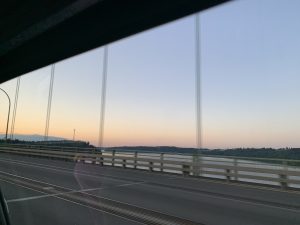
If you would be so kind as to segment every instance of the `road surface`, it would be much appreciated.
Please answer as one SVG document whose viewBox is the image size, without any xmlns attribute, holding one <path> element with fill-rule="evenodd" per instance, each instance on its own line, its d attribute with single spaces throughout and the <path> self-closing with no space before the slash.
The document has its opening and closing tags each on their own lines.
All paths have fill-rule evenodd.
<svg viewBox="0 0 300 225">
<path fill-rule="evenodd" d="M 151 224 L 171 224 L 236 225 L 300 225 L 300 192 L 283 190 L 242 184 L 234 184 L 221 181 L 188 177 L 152 172 L 86 164 L 63 161 L 6 154 L 0 154 L 0 184 L 8 203 L 12 224 L 33 225 L 51 225 L 55 224 L 78 225 L 114 225 L 118 224 L 122 225 Z"/>
</svg>

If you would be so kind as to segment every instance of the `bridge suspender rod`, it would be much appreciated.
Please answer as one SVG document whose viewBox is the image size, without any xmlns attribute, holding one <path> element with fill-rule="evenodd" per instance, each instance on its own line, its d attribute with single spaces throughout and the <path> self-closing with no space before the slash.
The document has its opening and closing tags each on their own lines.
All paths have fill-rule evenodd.
<svg viewBox="0 0 300 225">
<path fill-rule="evenodd" d="M 199 176 L 201 171 L 200 166 L 201 168 L 200 156 L 200 152 L 202 145 L 202 139 L 201 141 L 202 132 L 201 125 L 202 127 L 201 120 L 201 68 L 200 61 L 201 63 L 200 44 L 200 20 L 199 18 L 200 16 L 198 12 L 195 16 L 195 105 L 196 111 L 195 109 L 196 123 L 196 146 L 197 150 L 194 154 L 193 159 L 194 166 L 193 167 L 193 175 L 198 176 Z"/>
<path fill-rule="evenodd" d="M 195 91 L 196 111 L 196 145 L 198 149 L 201 149 L 202 142 L 201 138 L 202 134 L 201 129 L 201 80 L 201 67 L 200 63 L 201 63 L 200 42 L 200 24 L 199 13 L 197 13 L 195 17 Z"/>
<path fill-rule="evenodd" d="M 104 127 L 105 117 L 106 93 L 107 85 L 107 77 L 108 59 L 108 46 L 104 46 L 103 64 L 102 79 L 101 95 L 100 110 L 100 115 L 99 134 L 99 140 L 98 145 L 101 150 L 103 146 Z"/>
<path fill-rule="evenodd" d="M 52 102 L 53 88 L 54 78 L 55 64 L 52 64 L 51 67 L 50 85 L 49 88 L 48 103 L 47 107 L 46 124 L 45 129 L 44 140 L 46 141 L 48 140 L 49 126 L 50 119 L 51 107 Z"/>
<path fill-rule="evenodd" d="M 14 106 L 12 120 L 11 128 L 10 137 L 11 141 L 13 139 L 14 135 L 15 120 L 16 116 L 18 101 L 19 91 L 20 81 L 21 77 L 18 77 L 17 80 L 15 95 Z"/>
</svg>

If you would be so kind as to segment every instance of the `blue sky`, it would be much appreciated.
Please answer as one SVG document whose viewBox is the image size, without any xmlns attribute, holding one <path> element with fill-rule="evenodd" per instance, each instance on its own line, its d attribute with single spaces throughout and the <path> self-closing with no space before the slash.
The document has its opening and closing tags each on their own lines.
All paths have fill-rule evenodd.
<svg viewBox="0 0 300 225">
<path fill-rule="evenodd" d="M 300 120 L 298 116 L 300 112 L 298 97 L 300 93 L 299 87 L 300 57 L 300 13 L 300 2 L 296 0 L 285 1 L 281 0 L 245 0 L 232 2 L 200 13 L 201 45 L 201 75 L 202 133 L 203 147 L 217 148 L 236 147 L 299 147 Z M 109 45 L 109 52 L 107 102 L 104 139 L 104 145 L 172 145 L 194 147 L 196 142 L 195 113 L 195 32 L 194 15 L 119 41 Z M 54 91 L 49 135 L 72 138 L 73 129 L 76 128 L 76 138 L 98 144 L 98 139 L 103 48 L 100 48 L 63 61 L 56 64 Z M 15 128 L 15 133 L 44 134 L 50 70 L 49 66 L 21 77 L 20 95 Z M 6 105 L 0 104 L 0 132 L 4 132 L 4 125 Z M 0 86 L 6 89 L 13 97 L 16 80 L 12 80 Z M 6 101 L 2 95 L 0 101 Z"/>
</svg>

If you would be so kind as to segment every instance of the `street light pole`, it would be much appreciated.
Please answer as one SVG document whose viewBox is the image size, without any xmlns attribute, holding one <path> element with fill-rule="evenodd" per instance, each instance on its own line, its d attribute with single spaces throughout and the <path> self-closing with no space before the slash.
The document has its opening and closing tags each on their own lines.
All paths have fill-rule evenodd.
<svg viewBox="0 0 300 225">
<path fill-rule="evenodd" d="M 75 140 L 75 135 L 76 129 L 73 129 L 73 143 Z"/>
<path fill-rule="evenodd" d="M 9 103 L 8 113 L 7 120 L 6 132 L 5 139 L 7 142 L 8 131 L 9 121 L 10 115 L 11 101 L 9 96 L 6 91 L 4 91 L 1 87 L 0 89 L 3 93 L 4 92 L 8 99 Z"/>
</svg>

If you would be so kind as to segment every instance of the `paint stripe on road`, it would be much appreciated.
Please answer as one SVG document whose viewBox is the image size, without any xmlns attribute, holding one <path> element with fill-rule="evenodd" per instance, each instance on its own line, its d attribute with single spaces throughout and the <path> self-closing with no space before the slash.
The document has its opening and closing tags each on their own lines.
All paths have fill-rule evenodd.
<svg viewBox="0 0 300 225">
<path fill-rule="evenodd" d="M 33 200 L 44 198 L 57 196 L 66 194 L 77 193 L 82 193 L 90 191 L 94 191 L 99 190 L 108 189 L 120 187 L 127 186 L 131 186 L 146 183 L 144 182 L 132 182 L 134 183 L 129 183 L 118 185 L 117 185 L 110 187 L 91 188 L 87 189 L 75 190 L 77 191 L 62 192 L 54 194 L 49 194 L 41 195 L 26 197 L 15 199 L 7 200 L 7 203 L 20 202 L 24 201 Z M 42 188 L 46 190 L 54 189 L 53 187 L 45 187 L 47 188 Z"/>
<path fill-rule="evenodd" d="M 94 175 L 88 174 L 84 172 L 79 172 L 75 170 L 69 168 L 57 166 L 48 165 L 46 166 L 43 164 L 35 163 L 26 161 L 9 159 L 4 160 L 0 159 L 0 162 L 17 164 L 25 166 L 29 166 L 34 167 L 51 170 L 75 174 L 92 177 L 98 178 L 102 178 L 114 180 L 126 180 L 123 178 L 118 178 L 105 175 Z M 300 191 L 294 190 L 285 190 L 277 188 L 268 187 L 260 186 L 253 184 L 233 183 L 229 183 L 223 180 L 217 181 L 218 180 L 213 180 L 206 179 L 206 177 L 187 177 L 183 179 L 188 179 L 197 180 L 201 179 L 202 182 L 213 183 L 230 186 L 234 186 L 248 188 L 254 189 L 271 191 L 278 192 L 295 194 L 300 195 Z M 171 174 L 173 175 L 167 174 L 163 174 L 168 178 L 166 179 L 170 179 L 179 180 L 184 178 L 177 176 L 179 175 Z M 142 170 L 138 172 L 149 172 L 147 171 L 142 171 Z M 146 182 L 148 181 L 143 181 Z"/>
</svg>

